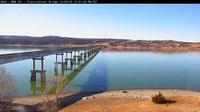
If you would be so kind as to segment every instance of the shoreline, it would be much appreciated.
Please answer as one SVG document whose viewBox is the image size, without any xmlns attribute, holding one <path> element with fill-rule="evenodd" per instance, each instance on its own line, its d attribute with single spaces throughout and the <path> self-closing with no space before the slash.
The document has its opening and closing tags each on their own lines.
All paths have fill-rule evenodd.
<svg viewBox="0 0 200 112">
<path fill-rule="evenodd" d="M 175 89 L 126 89 L 122 90 L 115 90 L 100 92 L 93 92 L 75 93 L 65 93 L 60 95 L 61 99 L 63 97 L 67 97 L 71 95 L 77 94 L 81 95 L 86 94 L 92 94 L 92 95 L 85 97 L 83 97 L 83 99 L 87 99 L 99 97 L 99 98 L 104 97 L 108 97 L 113 98 L 117 97 L 126 98 L 135 98 L 139 97 L 141 98 L 148 99 L 152 97 L 154 95 L 158 94 L 159 90 L 165 96 L 183 95 L 200 96 L 200 92 L 196 91 L 189 90 Z M 43 95 L 39 95 L 35 96 L 15 96 L 13 99 L 13 103 L 22 104 L 30 105 L 34 105 L 40 103 L 41 103 L 42 99 L 45 96 Z M 54 97 L 54 95 L 49 95 L 50 97 Z"/>
<path fill-rule="evenodd" d="M 123 51 L 144 51 L 161 52 L 200 52 L 200 44 L 199 47 L 182 47 L 184 46 L 179 47 L 175 47 L 167 46 L 169 47 L 164 46 L 158 47 L 149 47 L 133 46 L 129 46 L 131 45 L 125 46 L 113 46 L 109 45 L 95 44 L 89 45 L 91 44 L 82 44 L 84 45 L 79 44 L 75 44 L 69 45 L 70 44 L 56 45 L 52 44 L 42 45 L 26 45 L 10 44 L 0 44 L 0 47 L 20 47 L 37 48 L 41 48 L 45 49 L 58 48 L 63 47 L 61 48 L 75 47 L 79 47 L 94 46 L 98 46 L 98 45 L 106 47 L 104 48 L 105 52 L 106 50 Z"/>
<path fill-rule="evenodd" d="M 199 91 L 197 90 L 184 89 L 174 88 L 139 88 L 135 89 L 116 89 L 104 91 L 96 91 L 92 92 L 94 91 L 82 92 L 83 94 L 86 93 L 95 93 L 99 92 L 100 93 L 110 92 L 125 91 L 123 90 L 128 91 L 135 91 L 142 90 L 140 91 L 145 90 L 172 90 L 183 91 L 187 91 L 200 93 L 200 89 Z M 18 95 L 19 96 L 13 96 L 13 98 L 17 98 L 30 97 L 34 97 L 43 96 L 41 95 L 34 95 L 36 96 L 32 95 L 26 95 L 22 96 Z M 65 93 L 61 93 L 61 95 L 69 95 L 78 93 L 80 92 L 63 92 Z"/>
<path fill-rule="evenodd" d="M 104 112 L 105 108 L 107 111 L 105 112 L 131 112 L 136 112 L 140 111 L 149 112 L 157 111 L 162 112 L 192 112 L 194 111 L 188 111 L 188 109 L 190 110 L 194 108 L 198 110 L 194 112 L 199 112 L 200 112 L 200 92 L 188 90 L 172 89 L 136 89 L 132 90 L 128 89 L 126 90 L 118 90 L 101 92 L 81 93 L 76 93 L 64 94 L 60 95 L 61 101 L 66 103 L 61 103 L 59 106 L 59 112 L 75 112 L 79 111 L 88 112 Z M 29 96 L 15 97 L 12 103 L 14 104 L 13 109 L 17 112 L 29 112 L 34 111 L 37 106 L 43 102 L 45 97 L 44 97 L 40 96 Z M 171 101 L 175 101 L 175 103 L 169 104 L 163 104 L 159 105 L 152 102 L 151 97 L 156 95 L 160 92 L 159 91 L 163 94 L 164 97 Z M 56 96 L 51 95 L 48 97 L 52 100 Z M 163 109 L 168 111 L 161 111 L 159 110 L 164 110 Z M 156 110 L 150 110 L 148 109 L 153 109 L 152 108 Z M 180 109 L 178 108 L 182 109 L 184 110 L 178 110 Z"/>
<path fill-rule="evenodd" d="M 113 91 L 109 91 L 82 98 L 81 100 L 74 103 L 59 110 L 59 112 L 75 112 L 79 111 L 84 112 L 200 112 L 200 92 L 189 91 L 174 89 L 145 89 L 141 90 L 129 90 Z M 166 99 L 172 103 L 161 104 L 157 104 L 153 103 L 151 97 L 158 94 L 159 90 L 160 91 Z"/>
</svg>

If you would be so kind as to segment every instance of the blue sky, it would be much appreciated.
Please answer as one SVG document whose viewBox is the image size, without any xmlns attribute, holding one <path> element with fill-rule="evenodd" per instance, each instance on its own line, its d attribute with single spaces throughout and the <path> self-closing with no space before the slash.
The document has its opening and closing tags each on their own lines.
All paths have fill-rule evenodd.
<svg viewBox="0 0 200 112">
<path fill-rule="evenodd" d="M 144 4 L 84 4 L 86 5 L 78 4 L 45 4 L 41 5 L 35 4 L 30 5 L 28 4 L 2 4 L 0 7 L 0 35 L 19 35 L 42 36 L 53 35 L 70 37 L 103 38 L 126 38 L 136 40 L 170 40 L 193 41 L 200 41 L 200 5 L 196 4 L 197 5 L 191 4 L 190 5 L 184 4 L 180 5 L 176 4 L 164 4 L 166 5 L 150 4 L 152 5 Z"/>
</svg>

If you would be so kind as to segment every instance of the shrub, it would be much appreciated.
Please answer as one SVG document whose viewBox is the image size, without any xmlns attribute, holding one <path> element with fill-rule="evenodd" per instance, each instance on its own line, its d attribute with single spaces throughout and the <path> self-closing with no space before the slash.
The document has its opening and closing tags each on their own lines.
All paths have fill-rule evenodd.
<svg viewBox="0 0 200 112">
<path fill-rule="evenodd" d="M 0 68 L 0 112 L 10 112 L 11 107 L 12 103 L 12 97 L 13 95 L 15 90 L 14 81 L 13 77 L 7 72 L 5 68 L 1 67 Z"/>
<path fill-rule="evenodd" d="M 166 100 L 162 93 L 159 91 L 159 94 L 152 97 L 152 101 L 157 104 L 162 104 L 166 103 Z"/>
<path fill-rule="evenodd" d="M 58 105 L 55 100 L 50 100 L 43 102 L 36 105 L 35 106 L 35 110 L 38 112 L 57 112 L 58 110 Z"/>
<path fill-rule="evenodd" d="M 65 76 L 64 78 L 62 74 L 58 74 L 56 77 L 56 85 L 55 90 L 51 91 L 50 92 L 50 88 L 45 88 L 45 92 L 44 90 L 43 95 L 41 95 L 41 98 L 42 102 L 36 105 L 35 106 L 36 111 L 39 112 L 58 112 L 60 102 L 61 92 L 63 85 Z M 45 86 L 48 87 L 50 86 Z"/>
</svg>

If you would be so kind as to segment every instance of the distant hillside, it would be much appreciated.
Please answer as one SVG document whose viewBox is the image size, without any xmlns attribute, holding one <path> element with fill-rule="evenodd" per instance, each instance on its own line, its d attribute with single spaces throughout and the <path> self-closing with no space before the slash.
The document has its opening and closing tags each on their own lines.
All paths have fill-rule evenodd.
<svg viewBox="0 0 200 112">
<path fill-rule="evenodd" d="M 200 48 L 200 43 L 198 42 L 185 42 L 169 40 L 152 40 L 154 41 L 150 40 L 135 40 L 137 41 L 130 40 L 132 41 L 127 41 L 119 43 L 112 43 L 115 44 L 111 46 L 116 46 L 116 48 L 128 48 L 136 50 L 154 50 L 171 51 L 177 51 L 175 50 L 182 51 L 191 51 L 198 50 L 199 52 Z"/>
<path fill-rule="evenodd" d="M 24 36 L 12 36 L 0 35 L 0 44 L 4 44 L 5 46 L 5 44 L 26 45 L 56 45 L 74 44 L 90 44 L 97 43 L 110 42 L 115 40 L 120 41 L 125 41 L 122 39 L 123 40 L 113 39 L 95 39 L 83 38 L 85 39 L 81 38 L 71 38 L 67 37 L 51 36 L 38 37 Z"/>
<path fill-rule="evenodd" d="M 196 50 L 200 51 L 200 43 L 198 42 L 185 42 L 169 40 L 138 40 L 118 39 L 98 39 L 92 38 L 94 39 L 88 38 L 71 38 L 67 37 L 51 36 L 38 37 L 24 36 L 12 36 L 0 35 L 0 44 L 1 46 L 8 45 L 32 45 L 37 46 L 41 45 L 52 46 L 60 46 L 60 45 L 64 46 L 79 45 L 77 46 L 90 45 L 103 45 L 110 48 L 114 48 L 121 49 L 126 48 L 136 50 L 162 50 L 166 51 L 179 50 L 183 51 Z"/>
</svg>

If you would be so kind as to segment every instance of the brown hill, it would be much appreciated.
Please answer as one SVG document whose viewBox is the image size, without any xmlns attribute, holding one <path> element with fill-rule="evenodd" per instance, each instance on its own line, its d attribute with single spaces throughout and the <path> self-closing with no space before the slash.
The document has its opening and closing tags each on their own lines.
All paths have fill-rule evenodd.
<svg viewBox="0 0 200 112">
<path fill-rule="evenodd" d="M 50 36 L 39 37 L 23 36 L 14 36 L 0 35 L 0 45 L 45 45 L 50 46 L 48 45 L 60 46 L 60 45 L 64 46 L 75 45 L 81 46 L 86 45 L 103 45 L 107 47 L 112 48 L 122 49 L 124 48 L 136 50 L 163 50 L 167 51 L 178 50 L 184 51 L 193 50 L 200 50 L 200 43 L 198 42 L 187 42 L 168 40 L 138 40 L 118 39 L 107 39 L 103 38 L 99 39 L 95 38 L 72 38 L 68 37 Z"/>
<path fill-rule="evenodd" d="M 100 43 L 105 42 L 109 42 L 115 40 L 119 40 L 117 39 L 97 39 L 81 38 L 71 38 L 67 37 L 51 36 L 38 37 L 24 36 L 14 36 L 0 35 L 0 44 L 6 45 L 4 44 L 10 44 L 15 45 L 13 44 L 22 45 L 49 45 L 51 44 L 56 45 L 73 44 L 90 44 L 98 42 Z M 123 40 L 122 38 L 121 40 Z"/>
</svg>

